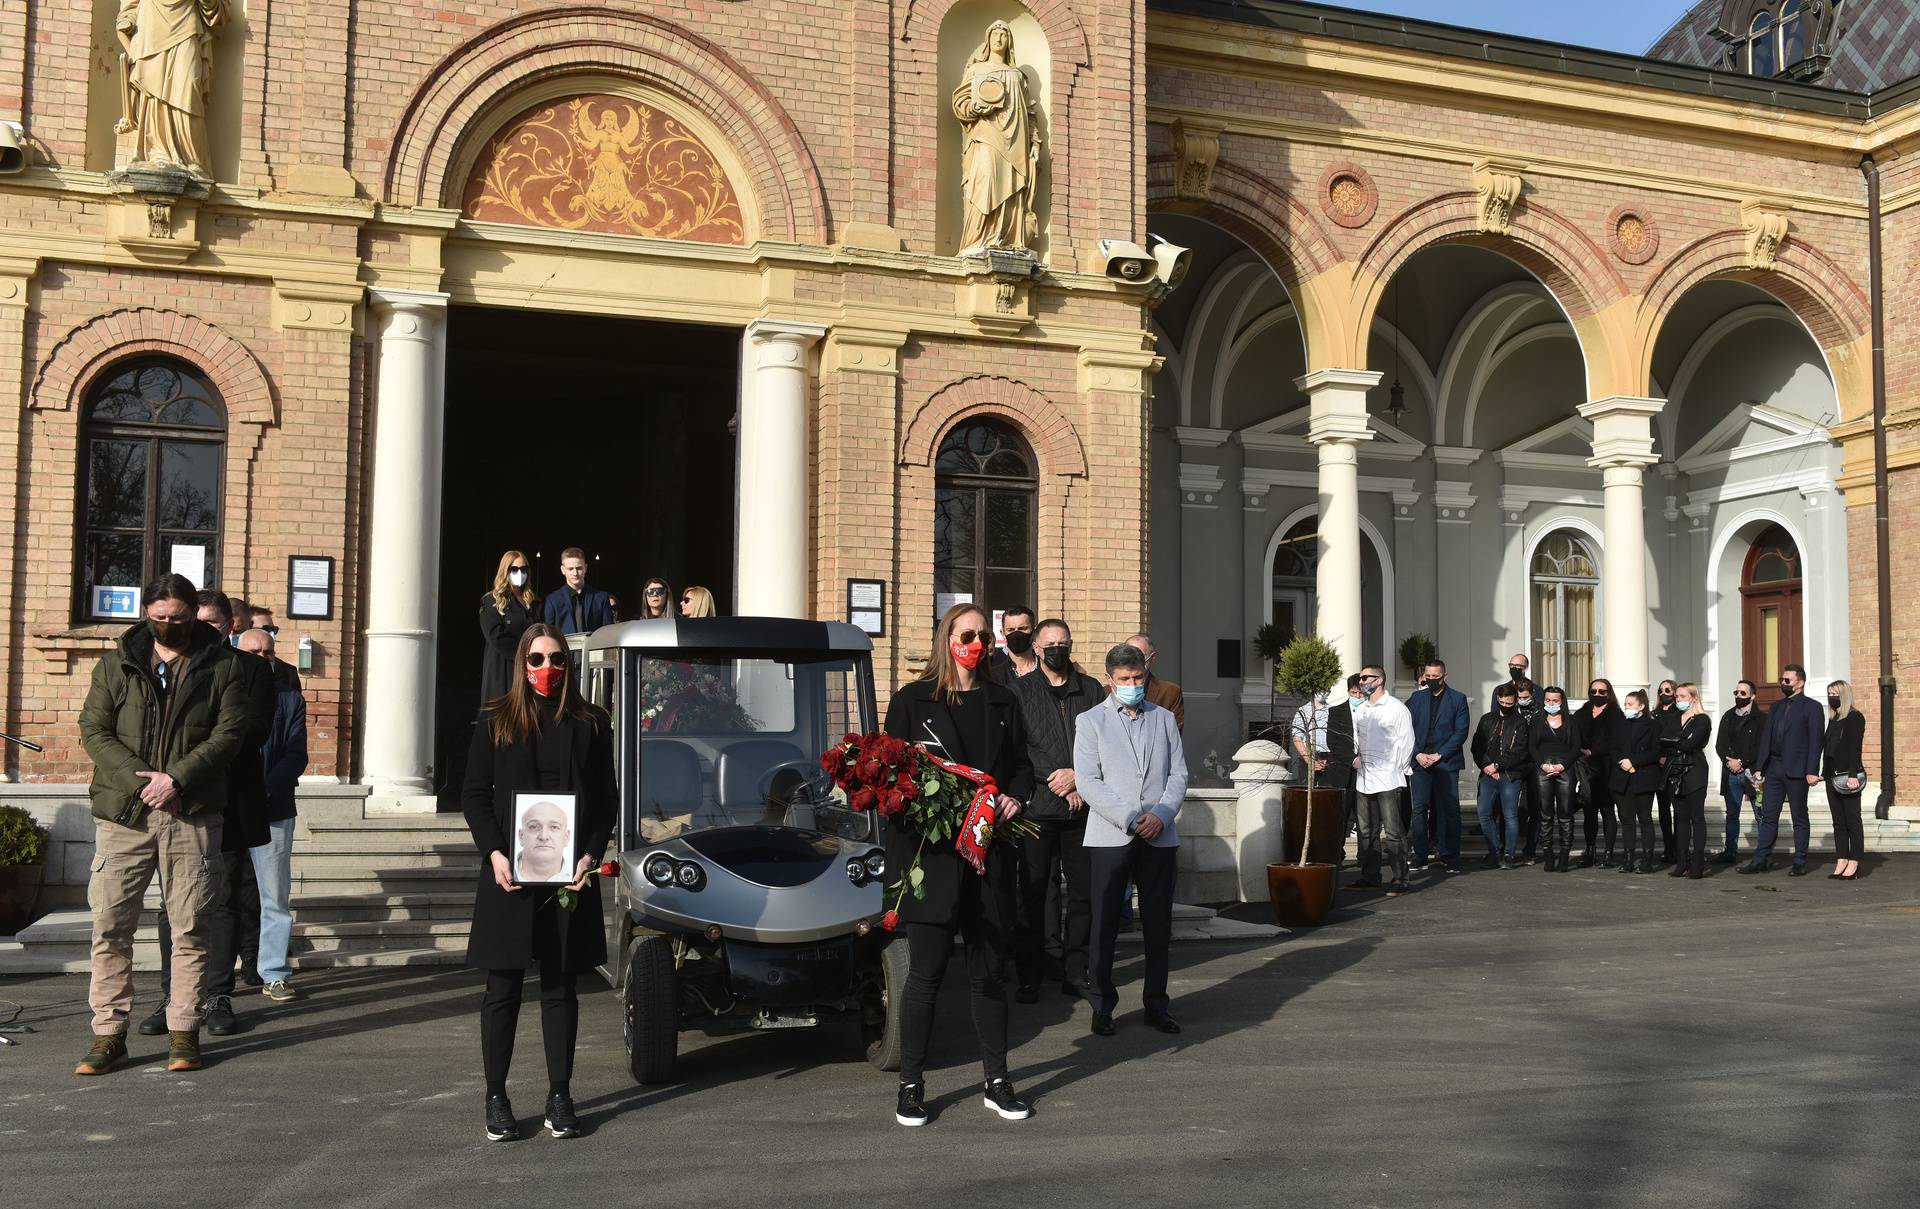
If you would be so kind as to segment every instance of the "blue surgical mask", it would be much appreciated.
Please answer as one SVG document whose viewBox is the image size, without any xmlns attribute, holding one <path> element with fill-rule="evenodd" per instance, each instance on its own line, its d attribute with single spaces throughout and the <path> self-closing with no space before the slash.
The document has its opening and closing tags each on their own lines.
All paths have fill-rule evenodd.
<svg viewBox="0 0 1920 1209">
<path fill-rule="evenodd" d="M 1562 710 L 1562 705 L 1555 703 L 1549 703 L 1544 705 L 1545 712 L 1549 714 L 1558 715 Z"/>
<path fill-rule="evenodd" d="M 1328 692 L 1322 691 L 1314 694 L 1313 699 L 1316 704 L 1321 705 L 1326 705 L 1328 698 Z"/>
<path fill-rule="evenodd" d="M 1622 712 L 1625 718 L 1631 720 L 1641 718 L 1642 711 L 1635 708 L 1623 708 Z"/>
<path fill-rule="evenodd" d="M 1132 708 L 1137 708 L 1144 702 L 1146 691 L 1144 685 L 1115 685 L 1115 695 L 1122 705 Z"/>
</svg>

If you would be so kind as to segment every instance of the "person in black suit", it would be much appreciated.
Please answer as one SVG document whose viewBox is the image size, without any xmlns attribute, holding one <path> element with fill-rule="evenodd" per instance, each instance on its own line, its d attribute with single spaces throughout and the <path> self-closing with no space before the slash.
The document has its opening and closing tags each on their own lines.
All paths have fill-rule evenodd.
<svg viewBox="0 0 1920 1209">
<path fill-rule="evenodd" d="M 1853 706 L 1851 687 L 1846 681 L 1835 681 L 1827 686 L 1828 720 L 1824 736 L 1822 766 L 1835 833 L 1838 858 L 1829 879 L 1856 880 L 1864 847 L 1861 801 L 1865 785 L 1863 750 L 1865 716 Z"/>
<path fill-rule="evenodd" d="M 1575 805 L 1584 812 L 1584 852 L 1579 865 L 1590 868 L 1596 864 L 1596 839 L 1604 832 L 1605 851 L 1598 863 L 1603 867 L 1613 866 L 1616 837 L 1616 810 L 1610 773 L 1619 758 L 1616 752 L 1620 741 L 1617 733 L 1622 713 L 1615 701 L 1611 681 L 1597 678 L 1591 682 L 1588 700 L 1575 716 L 1577 738 L 1582 757 L 1576 774 Z"/>
<path fill-rule="evenodd" d="M 1617 743 L 1611 754 L 1613 761 L 1609 779 L 1625 841 L 1625 855 L 1621 865 L 1622 873 L 1653 873 L 1653 795 L 1661 777 L 1659 754 L 1659 722 L 1647 713 L 1647 694 L 1637 689 L 1626 694 L 1617 731 Z"/>
<path fill-rule="evenodd" d="M 1521 780 L 1519 790 L 1520 812 L 1520 852 L 1515 856 L 1520 865 L 1535 864 L 1539 839 L 1546 830 L 1547 818 L 1543 815 L 1535 790 L 1535 777 L 1530 769 Z M 1530 679 L 1523 678 L 1514 684 L 1516 691 L 1516 715 L 1530 733 L 1533 721 L 1540 711 L 1540 686 Z"/>
<path fill-rule="evenodd" d="M 566 634 L 587 633 L 614 622 L 611 598 L 606 591 L 592 587 L 587 583 L 588 567 L 585 551 L 577 547 L 569 547 L 561 553 L 560 566 L 564 583 L 545 598 L 542 610 L 542 621 Z"/>
<path fill-rule="evenodd" d="M 1737 869 L 1742 873 L 1759 873 L 1771 870 L 1771 854 L 1778 837 L 1779 817 L 1783 802 L 1790 804 L 1794 834 L 1794 853 L 1790 876 L 1805 875 L 1810 827 L 1807 805 L 1808 788 L 1819 781 L 1824 735 L 1824 717 L 1819 705 L 1804 696 L 1805 669 L 1791 663 L 1782 670 L 1780 685 L 1785 696 L 1768 714 L 1759 745 L 1755 768 L 1760 777 L 1762 794 L 1756 852 L 1753 860 Z"/>
<path fill-rule="evenodd" d="M 972 1014 L 986 1078 L 984 1103 L 1007 1120 L 1027 1119 L 1032 1111 L 1013 1089 L 1007 1067 L 1007 1002 L 1001 975 L 1006 963 L 1007 940 L 1015 925 L 1016 855 L 1003 844 L 990 845 L 984 876 L 977 874 L 950 843 L 922 844 L 903 827 L 888 828 L 887 864 L 904 876 L 917 857 L 924 877 L 918 895 L 906 893 L 899 908 L 910 964 L 901 1007 L 902 1051 L 896 1121 L 910 1127 L 926 1123 L 924 1067 L 938 993 L 958 931 L 962 937 L 972 992 Z M 937 627 L 926 674 L 896 691 L 886 712 L 885 733 L 991 775 L 999 792 L 997 811 L 1000 822 L 1016 818 L 1034 791 L 1034 775 L 1020 703 L 1013 691 L 989 680 L 986 654 L 993 637 L 985 611 L 975 604 L 950 607 Z"/>
<path fill-rule="evenodd" d="M 1664 777 L 1654 793 L 1661 838 L 1659 864 L 1676 863 L 1673 803 L 1667 782 Z M 1665 679 L 1659 683 L 1652 705 L 1651 715 L 1659 726 L 1661 734 L 1665 734 L 1669 715 L 1675 709 L 1677 681 Z"/>
<path fill-rule="evenodd" d="M 1756 794 L 1752 773 L 1757 761 L 1760 735 L 1767 714 L 1755 703 L 1756 687 L 1752 681 L 1743 679 L 1735 683 L 1734 704 L 1722 715 L 1714 749 L 1721 762 L 1722 790 L 1726 813 L 1724 849 L 1712 859 L 1719 864 L 1737 864 L 1742 804 L 1754 802 Z"/>
<path fill-rule="evenodd" d="M 1573 718 L 1565 713 L 1565 692 L 1560 686 L 1548 686 L 1541 694 L 1541 706 L 1530 727 L 1529 751 L 1534 767 L 1534 794 L 1539 803 L 1547 834 L 1546 872 L 1568 872 L 1570 867 L 1570 846 L 1575 782 L 1581 757 L 1577 726 Z"/>
<path fill-rule="evenodd" d="M 1708 783 L 1706 748 L 1711 736 L 1712 723 L 1701 707 L 1698 687 L 1690 682 L 1676 685 L 1674 707 L 1661 714 L 1661 759 L 1663 766 L 1663 787 L 1672 806 L 1675 831 L 1671 876 L 1697 878 L 1704 876 L 1706 840 L 1704 806 Z"/>
<path fill-rule="evenodd" d="M 506 1088 L 526 973 L 537 964 L 548 1084 L 544 1126 L 556 1138 L 579 1136 L 580 1128 L 569 1093 L 578 1021 L 577 976 L 608 960 L 599 887 L 589 872 L 599 865 L 616 823 L 618 798 L 610 718 L 576 691 L 564 636 L 556 627 L 535 623 L 523 633 L 515 660 L 521 676 L 482 716 L 473 736 L 462 794 L 463 813 L 483 862 L 476 891 L 466 964 L 488 971 L 480 1012 L 488 1139 L 501 1142 L 519 1136 Z M 575 800 L 575 833 L 581 838 L 571 888 L 580 895 L 573 911 L 560 906 L 554 889 L 516 885 L 511 860 L 516 796 L 523 793 L 572 794 Z"/>
</svg>

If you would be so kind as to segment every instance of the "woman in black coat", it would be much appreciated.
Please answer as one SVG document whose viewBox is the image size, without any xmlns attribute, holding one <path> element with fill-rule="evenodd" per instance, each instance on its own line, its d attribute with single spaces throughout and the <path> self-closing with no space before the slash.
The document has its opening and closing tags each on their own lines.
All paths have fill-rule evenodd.
<svg viewBox="0 0 1920 1209">
<path fill-rule="evenodd" d="M 1578 741 L 1582 756 L 1578 771 L 1575 805 L 1584 811 L 1584 850 L 1580 865 L 1589 868 L 1596 864 L 1596 839 L 1604 832 L 1604 856 L 1597 862 L 1603 867 L 1613 866 L 1616 837 L 1616 809 L 1609 771 L 1616 767 L 1621 715 L 1610 680 L 1596 679 L 1591 682 L 1588 699 L 1575 716 Z"/>
<path fill-rule="evenodd" d="M 1829 718 L 1824 737 L 1822 769 L 1834 823 L 1838 859 L 1829 879 L 1856 880 L 1864 847 L 1861 801 L 1865 785 L 1863 749 L 1864 737 L 1864 715 L 1853 706 L 1850 684 L 1837 680 L 1827 687 Z"/>
<path fill-rule="evenodd" d="M 1534 762 L 1534 795 L 1547 826 L 1546 872 L 1565 872 L 1569 870 L 1574 781 L 1580 754 L 1576 723 L 1566 712 L 1565 691 L 1558 686 L 1549 686 L 1542 694 L 1541 709 L 1532 719 L 1528 745 Z"/>
<path fill-rule="evenodd" d="M 524 631 L 515 657 L 521 676 L 481 717 L 470 752 L 462 801 L 467 822 L 484 861 L 477 886 L 467 963 L 488 972 L 481 1008 L 481 1040 L 487 1087 L 486 1124 L 489 1140 L 509 1140 L 519 1132 L 505 1091 L 527 967 L 539 968 L 542 1028 L 549 1083 L 544 1125 L 556 1138 L 579 1135 L 569 1087 L 578 1021 L 576 975 L 604 963 L 607 955 L 599 888 L 592 875 L 615 829 L 617 804 L 611 725 L 607 715 L 577 694 L 563 634 L 539 622 Z M 561 906 L 556 885 L 518 885 L 513 864 L 516 796 L 524 794 L 572 795 L 575 805 L 574 910 Z"/>
<path fill-rule="evenodd" d="M 1661 713 L 1661 759 L 1663 766 L 1662 787 L 1672 805 L 1674 828 L 1671 876 L 1698 879 L 1704 876 L 1706 835 L 1704 808 L 1709 778 L 1707 749 L 1713 725 L 1702 709 L 1697 685 L 1685 683 L 1676 686 L 1674 707 Z"/>
<path fill-rule="evenodd" d="M 1618 807 L 1625 840 L 1625 857 L 1621 866 L 1622 873 L 1652 873 L 1654 844 L 1653 797 L 1661 778 L 1659 755 L 1660 723 L 1647 713 L 1647 694 L 1637 689 L 1628 693 L 1623 704 L 1609 784 Z"/>
<path fill-rule="evenodd" d="M 1016 857 L 1012 847 L 996 842 L 990 846 L 984 876 L 975 872 L 950 841 L 923 845 L 902 826 L 887 829 L 887 866 L 904 877 L 917 855 L 923 872 L 922 895 L 904 894 L 899 909 L 910 961 L 901 1010 L 902 1054 L 896 1121 L 910 1127 L 926 1123 L 923 1073 L 938 991 L 952 953 L 955 930 L 961 934 L 971 987 L 972 1014 L 986 1077 L 985 1104 L 1005 1118 L 1016 1120 L 1032 1115 L 1007 1078 L 1007 998 L 1001 978 L 1015 921 Z M 895 692 L 886 715 L 885 732 L 943 757 L 990 773 L 999 792 L 998 817 L 1003 822 L 1017 816 L 1033 789 L 1034 778 L 1018 700 L 1013 691 L 989 680 L 985 653 L 993 635 L 986 615 L 977 605 L 955 605 L 937 627 L 927 674 Z"/>
<path fill-rule="evenodd" d="M 508 550 L 500 559 L 492 587 L 481 599 L 478 613 L 479 625 L 485 644 L 481 666 L 480 703 L 483 710 L 492 701 L 506 693 L 515 679 L 515 657 L 521 637 L 533 620 L 534 596 L 530 586 L 530 563 L 522 551 Z"/>
</svg>

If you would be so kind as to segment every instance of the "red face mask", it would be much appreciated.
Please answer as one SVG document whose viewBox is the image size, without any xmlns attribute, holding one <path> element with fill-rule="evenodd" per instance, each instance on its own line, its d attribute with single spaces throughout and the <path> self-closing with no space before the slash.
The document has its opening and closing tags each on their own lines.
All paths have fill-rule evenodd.
<svg viewBox="0 0 1920 1209">
<path fill-rule="evenodd" d="M 550 665 L 526 669 L 527 680 L 536 692 L 543 697 L 550 696 L 564 683 L 565 667 Z"/>
<path fill-rule="evenodd" d="M 958 665 L 969 670 L 976 668 L 984 652 L 985 646 L 982 640 L 977 639 L 968 645 L 957 642 L 950 642 L 950 651 L 953 658 Z"/>
</svg>

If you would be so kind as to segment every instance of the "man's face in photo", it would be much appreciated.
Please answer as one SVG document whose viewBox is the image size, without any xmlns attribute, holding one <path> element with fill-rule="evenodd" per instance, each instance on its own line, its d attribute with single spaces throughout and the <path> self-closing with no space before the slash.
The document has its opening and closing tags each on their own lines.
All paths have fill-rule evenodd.
<svg viewBox="0 0 1920 1209">
<path fill-rule="evenodd" d="M 554 803 L 541 802 L 530 807 L 522 817 L 520 832 L 522 873 L 531 878 L 551 878 L 561 873 L 567 852 L 568 828 L 565 813 Z"/>
</svg>

